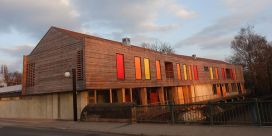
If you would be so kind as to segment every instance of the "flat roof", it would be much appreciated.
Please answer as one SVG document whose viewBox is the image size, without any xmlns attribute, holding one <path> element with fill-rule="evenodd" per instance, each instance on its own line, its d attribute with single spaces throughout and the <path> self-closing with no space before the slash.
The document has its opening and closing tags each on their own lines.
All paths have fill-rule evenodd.
<svg viewBox="0 0 272 136">
<path fill-rule="evenodd" d="M 16 86 L 12 86 L 4 87 L 0 88 L 0 94 L 9 93 L 21 92 L 22 90 L 22 85 L 14 85 Z"/>
</svg>

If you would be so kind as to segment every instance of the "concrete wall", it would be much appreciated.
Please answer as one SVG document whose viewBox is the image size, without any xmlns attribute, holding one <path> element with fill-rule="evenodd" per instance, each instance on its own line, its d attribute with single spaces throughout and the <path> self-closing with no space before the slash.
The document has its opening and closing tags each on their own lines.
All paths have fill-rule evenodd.
<svg viewBox="0 0 272 136">
<path fill-rule="evenodd" d="M 55 119 L 72 120 L 73 118 L 72 96 L 72 93 L 62 93 L 58 94 L 51 94 L 43 95 L 29 96 L 13 97 L 5 98 L 1 98 L 0 103 L 0 118 L 18 118 L 39 119 Z M 82 92 L 78 93 L 77 97 L 78 99 L 78 118 L 80 118 L 80 114 L 83 108 L 87 105 L 88 101 L 88 95 L 87 90 L 86 92 Z"/>
</svg>

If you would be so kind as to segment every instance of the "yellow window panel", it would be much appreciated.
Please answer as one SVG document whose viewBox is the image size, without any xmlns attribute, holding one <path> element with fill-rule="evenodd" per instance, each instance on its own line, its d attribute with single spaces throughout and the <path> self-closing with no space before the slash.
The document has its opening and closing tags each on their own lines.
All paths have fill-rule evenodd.
<svg viewBox="0 0 272 136">
<path fill-rule="evenodd" d="M 151 79 L 150 74 L 150 68 L 149 59 L 145 58 L 144 59 L 145 74 L 145 79 Z"/>
</svg>

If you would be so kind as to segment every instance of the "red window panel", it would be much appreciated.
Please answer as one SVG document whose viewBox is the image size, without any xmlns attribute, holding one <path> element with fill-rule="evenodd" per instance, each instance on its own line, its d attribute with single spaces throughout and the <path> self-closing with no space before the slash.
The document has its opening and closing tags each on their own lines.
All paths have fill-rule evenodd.
<svg viewBox="0 0 272 136">
<path fill-rule="evenodd" d="M 236 69 L 233 69 L 233 79 L 236 80 L 237 78 L 236 73 Z"/>
<path fill-rule="evenodd" d="M 195 80 L 199 80 L 198 73 L 198 69 L 196 65 L 194 67 L 193 65 L 194 74 L 194 78 Z"/>
<path fill-rule="evenodd" d="M 233 71 L 234 70 L 230 69 L 230 74 L 232 80 L 233 78 Z"/>
<path fill-rule="evenodd" d="M 226 79 L 225 70 L 223 67 L 221 71 L 222 71 L 222 76 L 224 80 Z"/>
<path fill-rule="evenodd" d="M 124 79 L 125 78 L 124 67 L 124 55 L 122 54 L 116 54 L 116 64 L 117 68 L 116 66 L 117 70 L 117 79 Z"/>
</svg>

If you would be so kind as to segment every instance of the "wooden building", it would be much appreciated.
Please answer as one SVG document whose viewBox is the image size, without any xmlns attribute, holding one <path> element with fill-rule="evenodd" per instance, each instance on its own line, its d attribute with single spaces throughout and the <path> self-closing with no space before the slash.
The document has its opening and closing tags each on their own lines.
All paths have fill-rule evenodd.
<svg viewBox="0 0 272 136">
<path fill-rule="evenodd" d="M 23 82 L 23 86 L 22 95 L 54 93 L 68 92 L 72 90 L 72 79 L 64 77 L 64 73 L 76 68 L 77 86 L 78 91 L 88 91 L 89 103 L 111 103 L 134 102 L 140 105 L 153 104 L 164 104 L 167 102 L 174 102 L 179 104 L 186 103 L 209 100 L 238 95 L 245 93 L 244 86 L 244 80 L 241 65 L 232 65 L 222 61 L 195 57 L 172 54 L 165 54 L 126 43 L 109 40 L 63 29 L 52 26 L 49 30 L 30 54 L 24 57 Z"/>
</svg>

